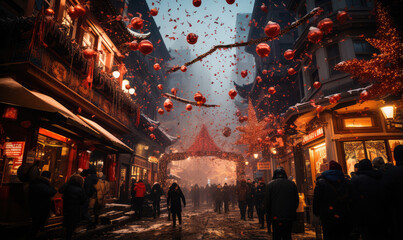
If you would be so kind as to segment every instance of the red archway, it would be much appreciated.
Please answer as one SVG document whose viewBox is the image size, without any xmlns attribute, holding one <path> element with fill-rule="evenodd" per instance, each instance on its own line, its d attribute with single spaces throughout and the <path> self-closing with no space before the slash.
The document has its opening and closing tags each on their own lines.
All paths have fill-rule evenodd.
<svg viewBox="0 0 403 240">
<path fill-rule="evenodd" d="M 245 163 L 244 159 L 242 155 L 230 152 L 225 152 L 220 149 L 213 140 L 208 132 L 207 127 L 203 124 L 201 129 L 194 142 L 188 149 L 187 151 L 179 153 L 164 154 L 160 157 L 159 164 L 159 176 L 161 185 L 165 186 L 167 178 L 167 167 L 170 162 L 174 161 L 178 161 L 186 159 L 192 156 L 214 156 L 221 159 L 225 160 L 234 161 L 236 164 L 236 168 L 237 180 L 241 179 L 245 177 Z"/>
</svg>

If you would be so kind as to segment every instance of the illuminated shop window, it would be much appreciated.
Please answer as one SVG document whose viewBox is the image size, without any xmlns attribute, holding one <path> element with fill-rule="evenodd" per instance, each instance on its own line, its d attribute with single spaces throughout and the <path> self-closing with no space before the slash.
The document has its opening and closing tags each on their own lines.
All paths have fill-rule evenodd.
<svg viewBox="0 0 403 240">
<path fill-rule="evenodd" d="M 95 36 L 88 31 L 86 32 L 84 32 L 82 44 L 83 47 L 88 48 L 93 48 L 95 43 Z"/>
<path fill-rule="evenodd" d="M 343 119 L 343 123 L 345 128 L 356 128 L 369 127 L 373 127 L 374 125 L 371 117 L 365 117 L 361 118 L 347 118 Z"/>
</svg>

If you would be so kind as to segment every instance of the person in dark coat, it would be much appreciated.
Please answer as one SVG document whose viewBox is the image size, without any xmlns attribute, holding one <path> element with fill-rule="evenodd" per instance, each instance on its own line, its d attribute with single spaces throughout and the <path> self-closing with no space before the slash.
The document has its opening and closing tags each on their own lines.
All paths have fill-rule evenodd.
<svg viewBox="0 0 403 240">
<path fill-rule="evenodd" d="M 353 201 L 353 207 L 355 218 L 353 219 L 357 222 L 359 231 L 363 240 L 376 239 L 384 239 L 387 227 L 385 219 L 384 209 L 385 203 L 383 200 L 381 184 L 382 172 L 373 169 L 371 161 L 367 159 L 359 161 L 359 168 L 358 175 L 353 177 L 351 180 L 351 184 Z"/>
<path fill-rule="evenodd" d="M 132 178 L 130 191 L 131 197 L 131 208 L 134 212 L 135 208 L 135 197 L 136 193 L 134 189 L 134 188 L 136 184 L 136 179 Z"/>
<path fill-rule="evenodd" d="M 334 161 L 329 161 L 329 170 L 323 172 L 317 179 L 314 191 L 313 208 L 313 213 L 321 219 L 324 240 L 345 240 L 349 239 L 351 228 L 351 194 L 349 182 L 343 174 L 341 165 Z"/>
<path fill-rule="evenodd" d="M 389 168 L 393 167 L 393 164 L 389 163 L 385 163 L 384 159 L 382 157 L 378 157 L 374 158 L 372 162 L 374 170 L 378 170 L 382 172 L 386 172 Z"/>
<path fill-rule="evenodd" d="M 225 183 L 222 191 L 223 193 L 224 210 L 225 213 L 228 213 L 229 211 L 229 204 L 231 197 L 231 190 L 227 183 Z"/>
<path fill-rule="evenodd" d="M 218 184 L 215 191 L 214 195 L 215 203 L 215 211 L 219 213 L 220 214 L 222 209 L 223 197 L 223 193 L 222 188 L 220 184 Z"/>
<path fill-rule="evenodd" d="M 403 177 L 403 145 L 397 145 L 394 150 L 394 158 L 396 162 L 396 166 L 389 169 L 385 172 L 381 181 L 382 193 L 385 199 L 387 210 L 387 219 L 391 219 L 389 220 L 390 225 L 391 239 L 395 240 L 400 239 L 403 235 L 403 217 Z"/>
<path fill-rule="evenodd" d="M 161 201 L 160 197 L 164 194 L 163 191 L 163 190 L 158 182 L 155 182 L 151 190 L 151 196 L 153 203 L 153 218 L 156 218 L 156 216 L 160 217 L 160 201 Z"/>
<path fill-rule="evenodd" d="M 272 222 L 273 231 L 272 240 L 291 240 L 292 224 L 296 217 L 296 211 L 299 204 L 299 200 L 298 191 L 295 183 L 287 179 L 287 176 L 285 170 L 281 168 L 274 170 L 273 176 L 273 180 L 268 185 L 266 189 L 265 204 L 266 213 L 268 214 L 269 218 Z"/>
<path fill-rule="evenodd" d="M 247 205 L 248 209 L 248 217 L 249 219 L 253 219 L 254 200 L 255 187 L 254 186 L 250 179 L 247 180 L 248 188 L 248 192 L 246 198 Z"/>
<path fill-rule="evenodd" d="M 181 198 L 183 203 L 184 207 L 186 207 L 186 201 L 184 195 L 182 191 L 177 183 L 173 183 L 170 187 L 168 193 L 167 204 L 170 208 L 170 210 L 172 214 L 173 223 L 173 227 L 177 226 L 176 225 L 176 217 L 178 217 L 179 224 L 181 225 L 182 223 L 182 218 L 181 213 L 182 209 L 181 204 Z"/>
<path fill-rule="evenodd" d="M 50 185 L 50 181 L 51 173 L 48 171 L 43 171 L 40 176 L 38 176 L 31 181 L 29 187 L 29 199 L 30 209 L 32 220 L 32 227 L 30 235 L 30 239 L 35 239 L 38 232 L 45 224 L 49 217 L 49 213 L 51 208 L 51 199 L 57 192 L 54 187 Z"/>
<path fill-rule="evenodd" d="M 96 199 L 96 190 L 95 186 L 98 182 L 98 178 L 96 174 L 96 168 L 92 164 L 86 172 L 86 176 L 84 182 L 84 191 L 86 196 L 86 200 L 84 205 L 83 208 L 83 215 L 84 219 L 88 221 L 88 226 L 86 228 L 91 229 L 96 227 L 94 220 L 92 219 L 94 204 L 90 204 L 90 199 Z"/>
<path fill-rule="evenodd" d="M 81 182 L 83 180 L 76 176 L 72 176 L 67 183 L 62 186 L 59 190 L 60 193 L 64 195 L 62 196 L 63 202 L 63 224 L 66 230 L 66 240 L 72 239 L 73 234 L 76 227 L 81 218 L 81 214 L 82 206 L 86 200 L 86 195 Z"/>
<path fill-rule="evenodd" d="M 240 210 L 241 216 L 241 221 L 242 219 L 246 221 L 246 216 L 245 218 L 246 212 L 246 196 L 248 192 L 248 186 L 245 180 L 243 179 L 242 179 L 239 184 L 236 191 L 238 198 L 238 205 Z"/>
<path fill-rule="evenodd" d="M 265 216 L 264 209 L 264 203 L 265 195 L 266 185 L 263 180 L 259 180 L 259 183 L 256 188 L 255 195 L 255 203 L 257 214 L 258 214 L 259 222 L 261 225 L 261 229 L 265 228 L 264 227 L 264 214 Z"/>
</svg>

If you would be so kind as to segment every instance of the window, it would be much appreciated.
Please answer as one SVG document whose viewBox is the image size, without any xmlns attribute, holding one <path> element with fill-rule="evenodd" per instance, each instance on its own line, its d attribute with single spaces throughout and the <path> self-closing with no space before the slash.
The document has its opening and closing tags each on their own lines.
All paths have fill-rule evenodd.
<svg viewBox="0 0 403 240">
<path fill-rule="evenodd" d="M 366 7 L 368 6 L 367 2 L 368 0 L 346 0 L 346 5 L 349 7 Z M 369 0 L 370 1 L 372 0 Z"/>
<path fill-rule="evenodd" d="M 354 40 L 353 43 L 355 54 L 357 59 L 369 59 L 372 57 L 373 53 L 378 53 L 377 49 L 373 47 L 367 42 L 363 40 Z"/>
<path fill-rule="evenodd" d="M 94 48 L 95 40 L 95 36 L 91 33 L 87 31 L 88 32 L 84 32 L 82 44 L 83 47 L 90 48 Z"/>
<path fill-rule="evenodd" d="M 69 36 L 73 38 L 75 26 L 76 26 L 76 21 L 72 20 L 67 11 L 70 6 L 71 5 L 66 4 L 65 7 L 65 9 L 63 13 L 62 24 L 63 29 L 64 27 L 64 31 L 65 31 L 67 36 Z"/>
<path fill-rule="evenodd" d="M 319 81 L 318 69 L 317 66 L 316 57 L 315 53 L 313 54 L 312 55 L 312 62 L 310 66 L 309 67 L 310 84 L 309 86 L 313 86 L 313 84 L 315 81 Z"/>
<path fill-rule="evenodd" d="M 336 75 L 340 73 L 339 71 L 334 70 L 334 66 L 340 62 L 340 55 L 339 50 L 338 43 L 330 45 L 326 48 L 327 52 L 327 59 L 329 70 L 330 77 Z"/>
<path fill-rule="evenodd" d="M 105 44 L 101 44 L 101 50 L 99 54 L 99 60 L 98 65 L 99 63 L 99 68 L 100 68 L 105 71 L 109 70 L 108 69 L 107 64 L 106 66 L 107 62 L 107 57 L 109 56 L 109 52 L 105 46 L 103 45 Z"/>
<path fill-rule="evenodd" d="M 329 13 L 333 11 L 332 8 L 332 1 L 330 0 L 315 0 L 315 6 L 317 7 L 321 7 L 324 11 L 325 13 Z"/>
<path fill-rule="evenodd" d="M 369 127 L 373 127 L 373 122 L 371 117 L 365 117 L 361 118 L 347 118 L 343 119 L 343 123 L 345 128 L 356 128 Z"/>
</svg>

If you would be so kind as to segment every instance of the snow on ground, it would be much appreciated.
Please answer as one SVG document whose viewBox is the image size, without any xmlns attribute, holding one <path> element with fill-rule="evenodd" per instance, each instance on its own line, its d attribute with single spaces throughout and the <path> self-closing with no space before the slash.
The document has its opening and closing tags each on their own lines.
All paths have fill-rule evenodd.
<svg viewBox="0 0 403 240">
<path fill-rule="evenodd" d="M 158 229 L 164 226 L 167 226 L 172 224 L 169 222 L 165 222 L 167 223 L 155 224 L 151 226 L 142 227 L 141 225 L 131 225 L 126 227 L 126 228 L 114 231 L 113 234 L 126 234 L 138 232 L 144 232 Z"/>
<path fill-rule="evenodd" d="M 124 204 L 110 203 L 109 203 L 105 205 L 106 208 L 117 207 L 121 207 L 130 208 L 131 206 L 132 205 Z"/>
</svg>

